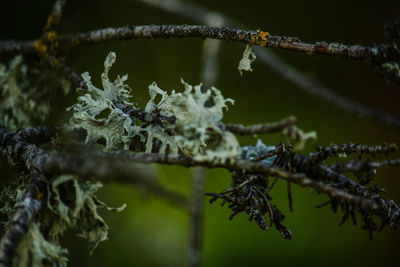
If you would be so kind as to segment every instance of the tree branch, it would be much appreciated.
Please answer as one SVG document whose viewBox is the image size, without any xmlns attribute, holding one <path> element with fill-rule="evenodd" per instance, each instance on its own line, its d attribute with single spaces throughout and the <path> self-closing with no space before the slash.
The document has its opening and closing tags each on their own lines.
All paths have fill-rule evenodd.
<svg viewBox="0 0 400 267">
<path fill-rule="evenodd" d="M 295 117 L 291 116 L 278 122 L 272 123 L 254 125 L 248 126 L 244 126 L 240 124 L 223 124 L 221 127 L 225 130 L 229 131 L 235 134 L 244 135 L 262 134 L 279 132 L 291 126 L 295 125 L 297 121 Z"/>
</svg>

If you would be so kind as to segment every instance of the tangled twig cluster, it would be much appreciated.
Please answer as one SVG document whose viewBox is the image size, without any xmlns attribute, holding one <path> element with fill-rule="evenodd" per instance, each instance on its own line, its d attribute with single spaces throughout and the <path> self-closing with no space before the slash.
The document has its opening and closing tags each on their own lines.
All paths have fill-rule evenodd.
<svg viewBox="0 0 400 267">
<path fill-rule="evenodd" d="M 376 185 L 368 186 L 376 174 L 378 167 L 400 164 L 399 159 L 376 162 L 368 160 L 357 161 L 352 159 L 345 163 L 327 164 L 323 162 L 328 158 L 344 157 L 357 152 L 360 159 L 364 153 L 373 156 L 377 154 L 387 154 L 397 150 L 397 146 L 393 144 L 388 144 L 373 146 L 349 143 L 340 145 L 332 144 L 327 147 L 317 147 L 317 151 L 304 155 L 294 152 L 291 145 L 283 142 L 276 146 L 265 146 L 260 140 L 256 147 L 242 147 L 242 159 L 251 160 L 269 166 L 274 166 L 293 173 L 305 175 L 326 188 L 348 193 L 350 195 L 341 195 L 334 193 L 328 194 L 330 200 L 317 207 L 321 207 L 330 204 L 332 209 L 335 214 L 339 205 L 344 213 L 340 226 L 351 216 L 354 224 L 356 224 L 356 213 L 360 213 L 363 224 L 362 228 L 368 230 L 371 238 L 373 231 L 382 230 L 384 226 L 389 225 L 394 232 L 400 225 L 400 209 L 394 201 L 379 196 L 384 190 Z M 274 225 L 281 233 L 284 238 L 290 238 L 290 231 L 280 224 L 284 217 L 280 211 L 270 203 L 272 199 L 269 193 L 275 185 L 276 180 L 269 185 L 270 177 L 256 172 L 242 171 L 233 171 L 233 183 L 230 188 L 220 193 L 208 193 L 207 195 L 212 196 L 210 203 L 222 198 L 222 205 L 228 202 L 233 212 L 230 219 L 240 212 L 245 212 L 250 215 L 250 220 L 254 219 L 261 228 L 267 231 L 268 225 L 265 220 L 264 216 L 267 212 L 270 219 L 270 226 Z M 358 178 L 358 183 L 342 174 L 351 172 Z M 290 209 L 292 210 L 292 198 L 290 184 L 288 182 L 288 193 Z M 373 218 L 374 214 L 381 219 L 381 226 L 378 228 Z"/>
</svg>

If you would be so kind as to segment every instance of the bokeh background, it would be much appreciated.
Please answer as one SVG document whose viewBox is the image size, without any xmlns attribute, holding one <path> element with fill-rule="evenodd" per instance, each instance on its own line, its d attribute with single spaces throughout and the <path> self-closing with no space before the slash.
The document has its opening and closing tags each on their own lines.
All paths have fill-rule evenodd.
<svg viewBox="0 0 400 267">
<path fill-rule="evenodd" d="M 279 182 L 272 193 L 273 201 L 286 215 L 285 223 L 293 232 L 292 241 L 284 240 L 276 230 L 262 231 L 244 215 L 239 215 L 229 222 L 230 210 L 217 204 L 205 204 L 203 266 L 210 266 L 367 266 L 397 266 L 400 243 L 399 235 L 393 235 L 388 228 L 374 235 L 374 240 L 370 241 L 367 232 L 349 222 L 339 228 L 341 213 L 333 214 L 329 208 L 315 209 L 316 205 L 328 199 L 307 189 L 293 186 L 294 212 L 289 213 L 285 182 Z M 256 60 L 253 66 L 254 71 L 241 77 L 236 69 L 245 46 L 225 41 L 218 56 L 219 74 L 215 86 L 221 90 L 224 96 L 234 98 L 236 102 L 225 115 L 224 122 L 249 124 L 276 121 L 293 114 L 298 118 L 300 129 L 318 131 L 318 142 L 308 145 L 307 150 L 314 149 L 316 144 L 355 142 L 370 144 L 393 142 L 400 144 L 400 132 L 376 122 L 348 113 L 314 96 L 307 95 Z M 62 241 L 69 249 L 71 266 L 184 266 L 187 257 L 188 215 L 183 211 L 134 187 L 106 184 L 99 194 L 100 199 L 111 205 L 127 204 L 126 211 L 119 213 L 102 213 L 110 228 L 109 240 L 102 243 L 90 257 L 86 248 L 87 244 L 72 231 L 67 233 Z M 387 1 L 270 1 L 192 0 L 191 2 L 222 13 L 242 23 L 251 29 L 261 29 L 277 35 L 295 36 L 309 42 L 322 41 L 369 45 L 383 41 L 383 23 L 400 15 L 400 4 L 399 0 Z M 67 57 L 67 63 L 79 72 L 89 71 L 94 81 L 99 83 L 105 56 L 111 51 L 117 52 L 117 61 L 111 75 L 128 73 L 130 85 L 138 105 L 144 106 L 148 99 L 148 85 L 155 81 L 165 90 L 181 89 L 180 77 L 192 84 L 200 84 L 202 39 L 138 40 L 89 45 L 75 50 Z M 370 107 L 377 108 L 400 118 L 400 88 L 377 77 L 366 64 L 340 58 L 308 56 L 292 52 L 273 50 L 276 54 L 314 79 L 326 84 L 336 92 Z M 61 33 L 73 33 L 108 27 L 149 24 L 197 24 L 193 20 L 168 13 L 133 0 L 98 0 L 72 1 L 67 2 L 60 28 Z M 14 0 L 0 3 L 0 39 L 32 40 L 40 35 L 53 1 Z M 166 186 L 187 195 L 190 190 L 190 170 L 185 168 L 153 166 Z M 400 180 L 398 174 L 400 167 L 381 169 L 374 182 L 388 189 L 385 196 L 400 202 Z M 206 192 L 217 192 L 227 188 L 231 182 L 230 174 L 223 170 L 206 170 Z M 278 144 L 282 137 L 278 135 L 266 135 L 261 139 L 268 144 Z M 70 106 L 77 95 L 51 104 Z M 241 138 L 241 144 L 255 144 L 255 139 Z M 2 162 L 2 175 L 10 175 Z M 61 113 L 60 117 L 67 118 L 68 114 Z"/>
</svg>

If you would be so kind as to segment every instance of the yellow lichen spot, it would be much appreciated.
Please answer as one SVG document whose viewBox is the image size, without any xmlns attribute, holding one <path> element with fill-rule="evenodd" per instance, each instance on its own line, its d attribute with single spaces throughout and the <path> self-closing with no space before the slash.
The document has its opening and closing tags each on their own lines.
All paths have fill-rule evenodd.
<svg viewBox="0 0 400 267">
<path fill-rule="evenodd" d="M 40 200 L 43 198 L 43 193 L 39 191 L 36 193 L 36 197 L 39 201 Z"/>
<path fill-rule="evenodd" d="M 35 51 L 39 54 L 43 54 L 47 51 L 47 47 L 44 43 L 42 39 L 41 38 L 36 41 L 35 41 L 34 45 Z"/>
<path fill-rule="evenodd" d="M 47 34 L 47 39 L 50 41 L 55 41 L 53 40 L 57 39 L 57 33 L 54 31 L 49 31 Z"/>
<path fill-rule="evenodd" d="M 244 39 L 244 36 L 240 34 L 238 36 L 239 41 L 240 40 Z"/>
<path fill-rule="evenodd" d="M 257 30 L 257 34 L 253 34 L 251 37 L 250 42 L 251 44 L 255 44 L 261 46 L 266 46 L 266 45 L 268 41 L 267 37 L 269 34 L 268 32 L 260 31 L 262 30 Z"/>
<path fill-rule="evenodd" d="M 252 35 L 250 41 L 251 44 L 255 44 L 257 41 L 257 37 L 258 39 L 257 35 Z"/>
</svg>

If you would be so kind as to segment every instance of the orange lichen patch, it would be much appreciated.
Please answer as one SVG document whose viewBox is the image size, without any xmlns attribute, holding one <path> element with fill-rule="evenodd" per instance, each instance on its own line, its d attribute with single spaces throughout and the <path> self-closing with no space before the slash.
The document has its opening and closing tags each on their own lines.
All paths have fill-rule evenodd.
<svg viewBox="0 0 400 267">
<path fill-rule="evenodd" d="M 251 36 L 250 42 L 251 44 L 255 44 L 261 46 L 266 46 L 266 45 L 268 41 L 267 37 L 269 34 L 270 33 L 258 30 L 258 33 Z"/>
<path fill-rule="evenodd" d="M 47 39 L 50 41 L 54 41 L 58 37 L 56 32 L 54 31 L 49 31 L 47 34 Z"/>
<path fill-rule="evenodd" d="M 42 38 L 41 38 L 36 41 L 35 41 L 34 45 L 35 51 L 39 54 L 43 54 L 47 51 L 47 47 L 43 41 Z"/>
<path fill-rule="evenodd" d="M 43 193 L 39 191 L 36 193 L 36 197 L 39 201 L 40 200 L 43 198 Z"/>
</svg>

